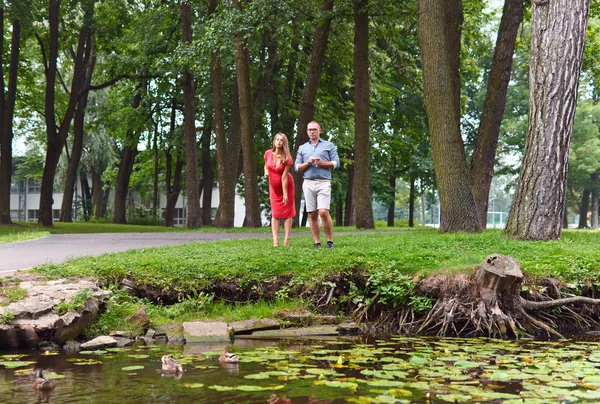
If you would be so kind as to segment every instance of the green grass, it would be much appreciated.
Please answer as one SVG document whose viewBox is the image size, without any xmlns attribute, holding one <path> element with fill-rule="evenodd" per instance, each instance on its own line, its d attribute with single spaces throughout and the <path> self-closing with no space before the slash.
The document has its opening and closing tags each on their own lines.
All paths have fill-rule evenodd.
<svg viewBox="0 0 600 404">
<path fill-rule="evenodd" d="M 356 270 L 371 271 L 392 270 L 405 274 L 425 276 L 436 272 L 451 273 L 471 271 L 484 260 L 487 255 L 498 253 L 514 256 L 521 264 L 523 270 L 535 276 L 550 276 L 571 282 L 596 281 L 600 275 L 600 233 L 593 231 L 564 231 L 562 240 L 553 242 L 538 242 L 518 241 L 505 238 L 500 230 L 490 230 L 480 234 L 443 234 L 431 229 L 417 229 L 391 233 L 371 233 L 336 236 L 334 250 L 312 250 L 311 236 L 292 238 L 292 247 L 273 249 L 269 239 L 246 239 L 145 249 L 72 260 L 61 264 L 48 264 L 37 267 L 36 271 L 51 277 L 79 276 L 84 275 L 96 277 L 117 284 L 126 277 L 139 284 L 155 286 L 180 294 L 209 288 L 216 280 L 235 281 L 242 287 L 258 282 L 271 282 L 281 275 L 292 276 L 291 284 L 311 286 L 317 285 L 329 275 Z"/>
<path fill-rule="evenodd" d="M 129 295 L 124 291 L 115 289 L 113 295 L 108 302 L 106 310 L 98 317 L 86 333 L 88 338 L 106 334 L 114 330 L 126 330 L 141 333 L 141 329 L 136 329 L 127 319 L 143 305 L 146 305 L 146 310 L 153 328 L 166 324 L 178 323 L 197 320 L 197 318 L 218 320 L 228 322 L 240 321 L 255 318 L 274 318 L 277 310 L 296 310 L 305 308 L 301 301 L 293 300 L 285 300 L 248 302 L 228 304 L 221 301 L 213 302 L 210 297 L 197 295 L 189 296 L 178 303 L 168 306 L 149 303 L 146 299 L 141 299 Z"/>
</svg>

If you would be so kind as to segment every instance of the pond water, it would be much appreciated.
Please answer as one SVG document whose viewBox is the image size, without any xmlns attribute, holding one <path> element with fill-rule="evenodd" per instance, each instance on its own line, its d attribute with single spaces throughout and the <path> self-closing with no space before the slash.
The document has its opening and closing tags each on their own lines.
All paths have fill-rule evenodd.
<svg viewBox="0 0 600 404">
<path fill-rule="evenodd" d="M 554 342 L 531 340 L 505 341 L 486 339 L 448 339 L 393 337 L 389 340 L 367 342 L 361 339 L 259 341 L 238 339 L 228 348 L 240 356 L 240 364 L 219 364 L 218 357 L 226 345 L 144 346 L 73 353 L 42 354 L 36 351 L 16 352 L 0 352 L 0 403 L 116 403 L 264 403 L 273 404 L 306 403 L 443 403 L 447 402 L 510 403 L 600 402 L 600 351 L 598 342 L 569 340 Z M 55 379 L 56 387 L 52 392 L 42 393 L 33 389 L 34 369 L 43 368 L 47 376 Z M 186 372 L 179 377 L 162 374 L 160 357 L 168 353 L 181 362 Z"/>
</svg>

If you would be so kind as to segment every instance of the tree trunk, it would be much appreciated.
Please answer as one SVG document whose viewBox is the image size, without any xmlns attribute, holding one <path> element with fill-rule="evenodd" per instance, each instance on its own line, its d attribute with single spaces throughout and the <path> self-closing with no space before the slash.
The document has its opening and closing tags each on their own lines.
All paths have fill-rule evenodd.
<svg viewBox="0 0 600 404">
<path fill-rule="evenodd" d="M 115 188 L 114 199 L 113 214 L 112 223 L 123 224 L 127 223 L 126 217 L 127 199 L 129 188 L 129 182 L 136 156 L 138 152 L 137 147 L 139 137 L 133 130 L 129 129 L 126 134 L 125 144 L 121 152 L 121 155 Z M 142 89 L 146 87 L 146 83 L 143 79 L 136 87 L 132 104 L 133 110 L 140 107 L 142 95 Z"/>
<path fill-rule="evenodd" d="M 92 183 L 92 206 L 93 214 L 95 219 L 101 219 L 103 216 L 103 193 L 102 172 L 96 170 L 93 165 L 89 168 L 91 169 Z"/>
<path fill-rule="evenodd" d="M 325 17 L 320 19 L 315 31 L 315 36 L 312 49 L 310 62 L 303 94 L 303 98 L 298 119 L 297 132 L 292 153 L 295 157 L 300 146 L 308 141 L 307 126 L 314 118 L 315 108 L 315 103 L 323 66 L 332 17 L 331 12 L 333 8 L 334 0 L 324 0 L 321 10 Z M 299 207 L 301 203 L 303 178 L 294 171 L 295 177 L 295 206 Z M 294 225 L 297 225 L 299 220 L 299 212 L 294 221 Z"/>
<path fill-rule="evenodd" d="M 275 122 L 275 127 L 281 128 L 282 132 L 291 135 L 288 136 L 290 144 L 289 146 L 294 150 L 295 143 L 292 134 L 294 127 L 296 117 L 294 111 L 298 109 L 296 102 L 299 97 L 296 93 L 297 74 L 298 54 L 300 50 L 299 43 L 297 35 L 293 35 L 290 46 L 292 50 L 289 56 L 285 76 L 285 82 L 283 94 L 278 98 L 283 105 L 280 105 L 278 109 L 280 111 L 278 121 Z"/>
<path fill-rule="evenodd" d="M 469 176 L 464 147 L 460 129 L 460 45 L 461 25 L 463 21 L 461 0 L 418 0 L 418 9 L 419 40 L 421 51 L 425 104 L 427 113 L 434 165 L 441 209 L 440 230 L 445 232 L 464 231 L 470 232 L 479 231 L 480 227 L 474 197 L 469 181 L 465 181 Z"/>
<path fill-rule="evenodd" d="M 232 96 L 233 101 L 228 137 L 225 128 L 222 70 L 220 54 L 218 50 L 211 53 L 210 69 L 213 105 L 214 117 L 214 127 L 216 142 L 216 152 L 219 198 L 219 204 L 213 225 L 220 228 L 230 228 L 234 226 L 235 212 L 235 189 L 241 144 L 239 116 L 239 100 L 236 84 Z M 209 14 L 213 14 L 219 2 L 218 0 L 210 0 Z"/>
<path fill-rule="evenodd" d="M 192 71 L 186 68 L 183 73 L 184 113 L 184 132 L 186 152 L 186 187 L 188 203 L 187 210 L 187 227 L 191 229 L 202 227 L 202 216 L 200 206 L 198 172 L 197 143 L 196 138 L 194 77 Z M 190 4 L 186 2 L 181 2 L 182 40 L 187 47 L 192 41 L 191 12 L 191 8 Z"/>
<path fill-rule="evenodd" d="M 425 226 L 426 221 L 425 204 L 425 196 L 423 190 L 421 190 L 421 222 L 422 220 L 421 226 Z"/>
<path fill-rule="evenodd" d="M 214 179 L 214 172 L 211 160 L 211 150 L 210 152 L 211 135 L 212 129 L 210 125 L 204 125 L 201 141 L 202 145 L 202 176 L 203 180 L 202 201 L 202 220 L 203 224 L 208 225 L 210 224 L 212 220 L 211 216 L 212 210 L 212 195 Z"/>
<path fill-rule="evenodd" d="M 5 85 L 3 61 L 2 55 L 0 55 L 0 100 L 0 224 L 11 224 L 10 211 L 10 192 L 12 177 L 12 152 L 13 130 L 13 121 L 17 89 L 18 65 L 20 50 L 21 27 L 19 19 L 13 19 L 12 24 L 12 33 L 10 49 L 9 76 L 8 85 L 5 92 Z M 0 22 L 1 32 L 4 33 L 4 8 L 0 9 Z M 0 49 L 4 49 L 4 37 L 0 38 Z"/>
<path fill-rule="evenodd" d="M 532 2 L 532 28 L 530 58 L 530 81 L 529 124 L 520 176 L 506 228 L 506 234 L 519 239 L 530 240 L 551 240 L 560 238 L 565 199 L 568 159 L 582 58 L 589 8 L 589 0 L 558 0 L 551 2 Z"/>
<path fill-rule="evenodd" d="M 73 132 L 73 143 L 69 161 L 68 162 L 67 173 L 65 181 L 59 221 L 64 222 L 72 222 L 72 212 L 75 184 L 83 150 L 85 118 L 85 110 L 87 105 L 88 95 L 87 90 L 81 97 L 77 105 L 74 119 Z M 86 67 L 85 80 L 83 88 L 88 88 L 91 83 L 93 71 L 95 63 L 95 42 L 89 29 L 85 41 L 84 63 Z M 87 18 L 91 18 L 88 12 Z"/>
<path fill-rule="evenodd" d="M 153 197 L 152 208 L 153 216 L 155 219 L 159 218 L 159 208 L 160 203 L 159 198 L 160 198 L 159 191 L 159 160 L 158 137 L 159 132 L 158 125 L 154 125 L 154 131 L 152 144 L 153 154 Z"/>
<path fill-rule="evenodd" d="M 591 191 L 588 189 L 584 189 L 582 195 L 579 213 L 579 229 L 588 228 L 587 216 L 589 211 L 589 203 L 590 195 Z"/>
<path fill-rule="evenodd" d="M 395 158 L 393 158 L 393 162 L 392 167 L 389 174 L 389 197 L 390 199 L 388 203 L 387 222 L 387 227 L 394 227 L 395 223 L 395 209 L 396 187 L 395 162 Z"/>
<path fill-rule="evenodd" d="M 249 52 L 246 44 L 239 32 L 234 32 L 235 61 L 236 72 L 239 95 L 239 103 L 241 123 L 242 150 L 243 156 L 244 187 L 245 193 L 245 222 L 247 227 L 255 228 L 262 227 L 258 194 L 257 169 L 252 122 L 252 111 L 249 68 L 250 64 Z M 234 0 L 233 4 L 236 9 L 242 10 L 238 0 Z"/>
<path fill-rule="evenodd" d="M 213 223 L 215 227 L 226 228 L 230 228 L 234 226 L 235 213 L 235 189 L 239 174 L 242 170 L 241 145 L 241 126 L 239 108 L 239 97 L 236 83 L 234 83 L 234 88 L 232 96 L 232 104 L 229 128 L 226 135 L 223 125 L 224 119 L 222 113 L 223 109 L 221 85 L 217 85 L 219 102 L 213 104 L 215 109 L 215 128 L 217 148 L 216 147 L 219 182 L 219 206 Z M 218 67 L 215 71 L 218 71 L 218 83 L 221 83 L 221 66 L 219 60 Z M 213 94 L 217 94 L 215 87 L 215 81 L 213 81 Z M 216 108 L 220 108 L 220 114 L 217 114 Z M 220 125 L 221 131 L 217 126 Z"/>
<path fill-rule="evenodd" d="M 84 216 L 84 221 L 89 221 L 92 211 L 92 198 L 90 189 L 87 174 L 81 174 L 80 177 L 81 190 L 82 200 L 82 212 Z"/>
<path fill-rule="evenodd" d="M 370 148 L 369 125 L 370 102 L 369 95 L 369 25 L 368 0 L 354 0 L 354 82 L 355 86 L 354 97 L 355 133 L 354 160 L 355 170 L 354 193 L 356 200 L 355 210 L 356 224 L 357 229 L 371 229 L 375 227 L 372 207 L 370 181 Z"/>
<path fill-rule="evenodd" d="M 409 205 L 409 213 L 408 226 L 411 228 L 415 227 L 414 226 L 414 213 L 415 191 L 415 178 L 411 176 L 410 181 Z"/>
<path fill-rule="evenodd" d="M 135 158 L 138 152 L 136 147 L 125 145 L 123 149 L 122 149 L 115 190 L 113 213 L 112 223 L 119 224 L 127 224 L 127 197 L 129 189 L 129 182 L 133 168 Z M 129 132 L 126 138 L 134 138 L 135 136 L 133 132 Z"/>
<path fill-rule="evenodd" d="M 53 223 L 53 191 L 56 169 L 62 149 L 66 141 L 73 117 L 82 92 L 85 77 L 86 67 L 84 60 L 85 44 L 89 35 L 90 28 L 87 24 L 91 24 L 91 19 L 86 19 L 80 31 L 78 45 L 75 59 L 68 104 L 62 121 L 57 126 L 55 104 L 55 82 L 57 74 L 57 65 L 59 38 L 59 24 L 60 2 L 56 0 L 49 0 L 49 14 L 48 22 L 50 34 L 48 55 L 46 71 L 45 114 L 47 138 L 47 151 L 41 185 L 38 224 L 47 227 L 51 227 Z M 94 2 L 86 2 L 86 15 L 93 15 Z"/>
<path fill-rule="evenodd" d="M 349 164 L 348 169 L 348 184 L 345 205 L 344 226 L 354 226 L 354 221 L 355 217 L 354 213 L 355 209 L 354 186 L 353 187 L 354 179 L 354 166 Z"/>
<path fill-rule="evenodd" d="M 169 150 L 166 154 L 166 162 L 167 166 L 166 173 L 166 196 L 167 202 L 165 210 L 165 216 L 164 221 L 165 227 L 174 227 L 174 210 L 181 191 L 181 180 L 184 163 L 180 152 L 177 152 L 173 181 L 171 181 L 172 165 L 172 155 Z"/>
<path fill-rule="evenodd" d="M 487 216 L 489 192 L 494 171 L 494 164 L 501 122 L 504 112 L 508 85 L 510 78 L 514 49 L 518 31 L 523 15 L 523 0 L 505 0 L 504 6 L 495 49 L 489 74 L 485 99 L 478 130 L 475 140 L 475 146 L 472 157 L 470 171 L 471 182 L 481 228 L 485 229 L 487 224 Z"/>
</svg>

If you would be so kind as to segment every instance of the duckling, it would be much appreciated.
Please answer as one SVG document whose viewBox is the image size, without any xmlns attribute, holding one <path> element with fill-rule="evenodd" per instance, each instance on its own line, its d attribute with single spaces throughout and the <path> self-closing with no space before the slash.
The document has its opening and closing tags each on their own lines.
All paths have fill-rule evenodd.
<svg viewBox="0 0 600 404">
<path fill-rule="evenodd" d="M 223 363 L 238 363 L 239 361 L 239 357 L 238 355 L 234 353 L 230 353 L 227 347 L 226 346 L 223 352 L 219 357 L 219 361 Z"/>
<path fill-rule="evenodd" d="M 183 373 L 184 371 L 180 363 L 169 356 L 165 355 L 161 357 L 162 367 L 162 371 L 172 373 Z"/>
<path fill-rule="evenodd" d="M 43 370 L 42 369 L 38 369 L 36 373 L 36 381 L 35 379 L 33 388 L 36 390 L 43 391 L 49 391 L 54 389 L 55 387 L 55 383 L 53 380 L 45 378 L 43 374 Z"/>
</svg>

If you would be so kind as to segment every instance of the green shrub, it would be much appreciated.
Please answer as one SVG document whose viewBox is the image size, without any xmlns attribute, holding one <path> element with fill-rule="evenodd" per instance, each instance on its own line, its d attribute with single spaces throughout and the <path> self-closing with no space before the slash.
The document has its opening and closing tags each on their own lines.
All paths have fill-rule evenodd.
<svg viewBox="0 0 600 404">
<path fill-rule="evenodd" d="M 72 298 L 71 300 L 67 301 L 65 300 L 55 305 L 53 309 L 58 315 L 63 315 L 70 311 L 80 311 L 84 309 L 85 305 L 89 299 L 93 297 L 93 292 L 89 289 L 82 289 L 77 292 Z"/>
</svg>

